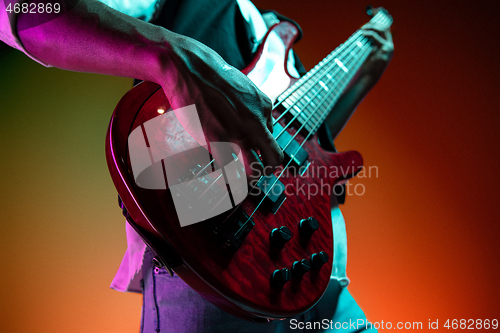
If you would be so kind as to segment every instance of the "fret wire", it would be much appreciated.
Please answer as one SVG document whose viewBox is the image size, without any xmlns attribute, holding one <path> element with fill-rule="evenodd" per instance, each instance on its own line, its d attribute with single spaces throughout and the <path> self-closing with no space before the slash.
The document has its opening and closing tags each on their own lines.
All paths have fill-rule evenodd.
<svg viewBox="0 0 500 333">
<path fill-rule="evenodd" d="M 245 223 L 239 228 L 238 233 L 244 227 L 253 216 L 257 210 L 262 204 L 265 199 L 274 186 L 279 180 L 288 166 L 289 166 L 292 160 L 290 160 L 276 179 L 254 210 Z M 308 134 L 300 145 L 297 149 L 294 154 L 298 152 L 307 141 L 307 140 L 316 130 L 323 122 L 326 118 L 329 112 L 328 112 L 326 116 L 323 114 L 319 121 L 317 121 L 312 130 Z M 306 83 L 308 79 L 307 76 L 313 76 L 317 72 L 312 73 L 312 70 L 304 76 L 304 82 L 300 84 L 291 91 L 289 95 L 283 98 L 275 107 L 279 105 L 287 98 L 298 89 L 302 87 L 304 83 Z M 365 61 L 368 56 L 370 52 L 367 52 L 359 58 L 361 64 Z M 331 110 L 331 109 L 336 101 L 335 97 L 331 102 L 326 110 Z M 302 125 L 293 137 L 292 141 L 300 131 L 304 125 Z M 352 77 L 357 71 L 352 71 L 355 73 L 351 73 L 349 80 L 346 82 L 349 82 Z M 326 59 L 335 53 L 335 49 L 331 54 L 324 59 Z M 347 43 L 347 41 L 336 49 L 339 49 Z M 237 208 L 240 207 L 243 201 L 237 205 Z M 380 11 L 372 20 L 380 14 L 382 13 Z M 387 19 L 388 23 L 389 22 L 393 21 L 388 18 Z M 323 101 L 319 106 L 324 103 L 324 99 Z M 366 48 L 366 52 L 370 48 Z M 213 162 L 213 159 L 209 164 Z M 291 143 L 289 142 L 287 146 Z M 308 75 L 309 73 L 313 74 Z"/>
<path fill-rule="evenodd" d="M 321 119 L 325 113 L 329 113 L 330 110 L 323 108 L 324 101 L 333 100 L 338 100 L 343 92 L 343 87 L 339 87 L 346 81 L 347 77 L 348 76 L 344 76 L 336 86 L 332 88 L 332 93 L 326 96 L 322 102 L 317 107 L 310 112 L 315 115 L 307 121 L 317 121 Z M 351 65 L 351 63 L 356 61 L 357 57 L 351 57 L 345 65 Z M 358 70 L 354 67 L 352 67 L 355 74 Z M 348 81 L 347 83 L 345 86 L 348 86 Z"/>
<path fill-rule="evenodd" d="M 354 75 L 357 71 L 354 71 L 349 74 L 349 77 L 346 77 L 346 80 L 341 80 L 344 81 L 340 83 L 342 86 L 340 90 L 341 91 L 349 84 L 350 80 Z M 284 148 L 281 149 L 284 151 L 291 144 L 296 136 L 302 129 L 306 124 L 304 124 L 299 128 L 295 134 Z M 316 124 L 320 123 L 320 125 L 325 118 L 326 120 L 326 116 L 323 114 L 313 127 L 317 125 Z M 338 99 L 339 96 L 334 96 L 329 104 L 330 105 L 334 104 Z M 314 111 L 315 112 L 322 107 L 324 102 L 328 100 L 324 100 L 321 104 L 316 107 Z M 365 51 L 368 51 L 367 55 L 371 52 L 370 48 L 366 48 Z M 312 116 L 313 115 L 311 115 L 307 121 L 309 121 Z M 369 44 L 369 42 L 366 44 L 365 45 Z M 339 86 L 338 84 L 337 87 Z M 334 95 L 329 95 L 332 96 Z M 313 132 L 312 130 L 311 133 Z"/>
<path fill-rule="evenodd" d="M 301 113 L 302 112 L 297 112 L 297 113 L 288 123 L 275 138 L 276 139 L 277 139 L 283 134 L 293 121 L 297 119 Z M 310 101 L 305 104 L 309 105 L 312 100 L 316 97 L 319 92 L 319 91 L 315 93 L 315 94 Z M 341 71 L 341 67 L 337 68 L 333 74 L 335 74 Z M 362 36 L 361 36 L 363 41 L 365 41 L 365 46 L 367 41 L 366 37 Z M 317 84 L 317 82 L 308 89 L 312 89 L 313 86 Z M 288 108 L 287 111 L 289 112 L 292 108 Z M 332 65 L 332 68 L 335 64 L 335 61 Z M 294 106 L 297 102 L 297 101 L 293 103 Z M 337 83 L 334 87 L 338 86 L 338 84 Z M 333 81 L 332 79 L 329 79 L 329 81 Z M 311 116 L 306 119 L 310 119 L 312 115 Z M 323 77 L 326 73 L 325 74 L 320 77 Z M 339 79 L 342 80 L 344 79 Z"/>
<path fill-rule="evenodd" d="M 313 95 L 307 95 L 303 97 L 308 101 L 300 103 L 302 111 L 300 113 L 305 119 L 301 121 L 305 123 L 307 129 L 309 130 L 310 122 L 312 120 L 318 120 L 321 116 L 320 112 L 315 112 L 317 105 L 322 105 L 324 100 L 328 100 L 337 94 L 339 94 L 338 85 L 340 83 L 344 80 L 345 76 L 339 76 L 338 73 L 345 74 L 339 69 L 336 74 L 338 75 L 329 76 L 328 80 L 318 81 L 323 83 L 328 90 L 323 90 L 318 83 L 309 93 L 313 92 Z M 351 62 L 351 58 L 346 59 L 342 59 L 343 64 L 349 66 Z"/>
<path fill-rule="evenodd" d="M 306 118 L 310 113 L 311 108 L 314 104 L 321 103 L 321 99 L 327 98 L 330 93 L 335 90 L 333 85 L 331 84 L 340 80 L 339 74 L 343 74 L 340 68 L 336 68 L 335 72 L 332 72 L 330 67 L 329 70 L 324 72 L 322 75 L 317 78 L 317 82 L 308 84 L 309 86 L 306 92 L 302 92 L 303 96 L 296 96 L 293 94 L 289 97 L 286 104 L 290 110 L 289 112 L 293 114 L 295 112 L 295 117 L 290 121 L 292 121 L 298 118 L 300 122 L 302 118 Z M 320 84 L 321 83 L 329 89 L 326 92 Z M 347 63 L 349 60 L 341 58 L 343 62 Z M 316 118 L 316 115 L 312 116 Z"/>
<path fill-rule="evenodd" d="M 371 51 L 368 47 L 366 50 L 367 52 L 361 55 L 361 57 L 356 61 L 361 65 L 367 59 Z M 315 123 L 314 128 L 315 131 L 322 123 L 326 118 L 327 117 L 329 112 L 325 113 L 327 114 L 323 114 L 319 121 Z M 355 74 L 357 72 L 353 72 L 350 77 L 347 79 L 343 88 L 345 88 L 349 83 L 352 78 Z M 331 110 L 331 109 L 334 105 L 336 101 L 334 98 L 329 105 L 328 104 L 327 110 Z M 314 131 L 311 132 L 314 133 Z"/>
<path fill-rule="evenodd" d="M 311 77 L 307 78 L 307 80 L 316 79 L 316 82 L 310 84 L 312 85 L 302 94 L 308 93 L 325 75 L 330 74 L 335 74 L 338 72 L 330 73 L 331 68 L 336 65 L 335 60 L 341 51 L 346 51 L 344 50 L 339 50 L 339 52 L 335 52 L 331 54 L 322 61 L 319 65 L 321 65 Z M 349 45 L 351 49 L 355 42 L 357 42 L 359 38 L 364 38 L 359 31 L 351 37 L 344 45 L 345 46 Z M 298 101 L 294 102 L 296 103 L 292 103 L 292 106 L 287 108 L 275 121 L 274 124 L 278 121 L 287 113 L 291 111 L 291 109 Z M 280 103 L 283 103 L 295 93 L 297 92 L 295 91 L 288 96 L 280 101 Z M 325 72 L 318 78 L 313 77 L 318 75 L 321 70 Z M 325 71 L 325 65 L 332 65 L 328 69 L 328 71 Z M 343 56 L 349 55 L 344 53 Z"/>
<path fill-rule="evenodd" d="M 289 97 L 294 93 L 305 85 L 305 84 L 310 83 L 310 79 L 315 79 L 315 77 L 322 68 L 330 64 L 332 58 L 348 47 L 351 42 L 352 37 L 355 37 L 355 35 L 359 35 L 357 31 L 350 39 L 343 44 L 338 47 L 333 51 L 318 64 L 314 68 L 301 78 L 291 87 L 280 96 L 282 99 L 276 104 L 272 107 L 275 108 L 280 105 Z"/>
<path fill-rule="evenodd" d="M 329 113 L 331 110 L 325 109 L 323 110 Z M 324 114 L 324 112 L 321 113 Z M 388 19 L 387 21 L 389 21 Z M 320 109 L 319 111 L 321 111 Z M 351 57 L 351 59 L 352 59 L 352 58 Z M 353 66 L 353 68 L 354 68 L 354 67 Z M 359 69 L 359 68 L 358 67 L 358 69 Z M 317 118 L 317 117 L 316 116 L 316 118 Z"/>
<path fill-rule="evenodd" d="M 378 23 L 389 25 L 388 22 L 389 24 L 391 20 L 386 16 L 381 14 L 383 13 L 381 12 L 380 12 L 372 19 Z M 353 51 L 351 51 L 350 53 L 351 55 Z M 328 112 L 331 110 L 325 110 Z M 318 118 L 316 115 L 314 118 Z M 349 58 L 352 59 L 353 59 L 353 57 Z M 324 98 L 328 98 L 330 97 L 326 97 Z M 355 73 L 357 70 L 356 68 Z M 325 111 L 324 109 L 323 111 Z M 306 109 L 307 111 L 307 108 Z"/>
<path fill-rule="evenodd" d="M 381 16 L 380 16 L 375 19 L 380 19 L 377 21 L 381 21 L 378 23 L 386 24 L 390 23 L 391 20 L 389 18 Z M 323 113 L 322 111 L 321 114 L 320 119 L 321 119 L 324 113 L 328 113 L 332 110 L 327 109 L 323 109 Z M 318 127 L 313 127 L 312 131 L 314 132 L 317 128 Z M 320 108 L 316 108 L 317 111 L 321 111 L 321 109 Z M 326 119 L 326 115 L 324 118 Z"/>
<path fill-rule="evenodd" d="M 337 55 L 347 47 L 355 42 L 354 36 L 357 39 L 362 34 L 358 31 L 354 34 L 343 44 L 326 57 L 307 74 L 298 81 L 292 88 L 294 88 L 293 91 L 289 92 L 287 96 L 283 97 L 273 108 L 273 109 L 282 104 L 288 98 L 296 92 L 307 83 L 317 75 L 320 70 L 324 69 L 325 66 L 330 64 L 335 65 L 332 62 L 336 55 Z M 288 108 L 275 120 L 273 124 L 277 123 L 291 108 Z M 304 93 L 307 93 L 314 85 L 313 83 Z M 286 90 L 282 95 L 287 94 Z M 322 78 L 326 73 L 321 76 Z M 295 88 L 294 86 L 298 84 Z"/>
<path fill-rule="evenodd" d="M 328 86 L 326 83 L 325 86 L 329 88 L 328 89 L 324 96 L 319 96 L 324 98 L 322 99 L 327 99 L 331 98 L 332 94 L 336 94 L 339 93 L 338 88 L 337 90 L 338 85 Z M 348 53 L 349 57 L 349 58 L 342 61 L 343 65 L 350 66 L 353 61 L 357 58 L 358 53 L 355 53 L 356 48 L 355 48 Z M 313 113 L 313 118 L 317 118 L 315 120 L 319 119 L 322 116 L 320 115 L 314 111 L 310 111 L 310 113 Z M 311 109 L 310 108 L 312 103 L 308 105 L 307 106 L 305 110 Z M 357 68 L 353 67 L 350 70 L 357 72 Z M 339 80 L 344 80 L 346 76 L 345 75 Z M 320 106 L 322 104 L 321 99 L 319 102 Z M 312 97 L 313 101 L 316 96 Z M 322 83 L 321 79 L 318 83 Z M 327 75 L 329 74 L 331 73 L 327 73 Z M 360 49 L 363 50 L 363 48 Z"/>
<path fill-rule="evenodd" d="M 365 49 L 365 53 L 360 55 L 362 56 L 354 61 L 358 63 L 357 68 L 361 67 L 361 66 L 369 55 L 371 51 L 371 43 L 365 36 L 364 41 L 365 42 L 364 46 L 369 46 Z M 340 90 L 343 90 L 348 84 L 357 71 L 351 71 L 344 83 L 344 87 Z M 323 113 L 318 122 L 314 126 L 315 131 L 328 116 Z M 283 150 L 285 150 L 291 142 L 302 129 L 305 124 L 300 127 L 292 138 L 292 139 Z M 378 15 L 383 13 L 379 12 L 374 18 L 378 17 L 378 18 L 382 17 L 381 20 L 385 20 L 390 23 L 391 21 L 389 18 L 380 16 Z M 336 101 L 334 97 L 326 110 L 331 110 L 331 109 Z M 307 139 L 314 131 L 311 131 L 307 136 L 304 141 L 300 148 Z M 319 109 L 322 105 L 324 101 L 314 109 L 315 111 Z"/>
<path fill-rule="evenodd" d="M 279 180 L 288 166 L 289 166 L 292 161 L 292 158 L 283 169 L 277 178 L 269 188 L 269 190 L 265 193 L 263 197 L 252 213 L 245 222 L 240 228 L 238 232 L 244 227 L 253 216 L 257 210 L 262 204 L 265 199 L 274 186 Z M 315 131 L 311 131 L 305 138 L 296 151 L 295 154 L 298 152 L 307 141 L 307 140 Z M 365 61 L 368 56 L 369 56 L 370 52 L 366 52 L 366 53 L 362 55 L 359 59 L 361 64 Z M 322 119 L 315 124 L 314 128 L 317 129 L 326 118 L 325 115 Z M 332 108 L 336 100 L 333 100 L 328 107 L 328 110 Z M 300 128 L 294 136 L 294 137 L 300 132 Z M 351 73 L 351 78 L 356 73 Z M 367 47 L 365 51 L 370 50 Z M 238 207 L 242 204 L 240 203 Z"/>
</svg>

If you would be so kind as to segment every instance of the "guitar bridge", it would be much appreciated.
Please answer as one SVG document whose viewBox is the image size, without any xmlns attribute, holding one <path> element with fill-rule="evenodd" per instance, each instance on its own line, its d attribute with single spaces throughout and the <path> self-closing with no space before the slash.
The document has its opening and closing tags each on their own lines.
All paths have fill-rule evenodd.
<svg viewBox="0 0 500 333">
<path fill-rule="evenodd" d="M 229 249 L 233 251 L 237 251 L 241 246 L 243 241 L 248 234 L 255 225 L 255 221 L 240 208 L 238 208 L 230 214 L 225 220 L 214 228 L 213 233 L 221 237 L 224 243 L 223 247 Z"/>
</svg>

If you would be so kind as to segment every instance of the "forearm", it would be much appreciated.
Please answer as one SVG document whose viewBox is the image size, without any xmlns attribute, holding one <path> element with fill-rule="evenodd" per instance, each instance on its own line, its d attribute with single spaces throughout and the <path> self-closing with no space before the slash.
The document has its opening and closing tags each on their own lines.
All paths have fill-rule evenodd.
<svg viewBox="0 0 500 333">
<path fill-rule="evenodd" d="M 129 77 L 158 82 L 158 76 L 169 63 L 168 58 L 170 50 L 168 41 L 174 34 L 164 29 L 123 14 L 97 1 L 91 0 L 80 0 L 72 9 L 61 16 L 34 27 L 25 29 L 30 25 L 34 15 L 44 15 L 42 14 L 20 13 L 17 20 L 18 36 L 28 52 L 37 58 L 55 67 L 73 71 L 97 73 L 118 76 Z M 65 1 L 69 5 L 72 0 Z"/>
</svg>

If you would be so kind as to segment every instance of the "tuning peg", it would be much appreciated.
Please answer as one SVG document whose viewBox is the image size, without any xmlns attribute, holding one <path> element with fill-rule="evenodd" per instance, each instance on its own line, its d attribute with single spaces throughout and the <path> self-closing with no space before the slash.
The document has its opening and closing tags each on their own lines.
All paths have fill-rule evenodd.
<svg viewBox="0 0 500 333">
<path fill-rule="evenodd" d="M 371 17 L 373 17 L 380 12 L 382 12 L 388 17 L 392 24 L 393 17 L 392 19 L 392 17 L 386 9 L 382 7 L 374 8 L 373 6 L 369 5 L 366 8 L 366 10 L 367 14 Z"/>
<path fill-rule="evenodd" d="M 369 16 L 372 17 L 374 16 L 374 7 L 372 5 L 368 5 L 366 8 L 366 11 Z"/>
</svg>

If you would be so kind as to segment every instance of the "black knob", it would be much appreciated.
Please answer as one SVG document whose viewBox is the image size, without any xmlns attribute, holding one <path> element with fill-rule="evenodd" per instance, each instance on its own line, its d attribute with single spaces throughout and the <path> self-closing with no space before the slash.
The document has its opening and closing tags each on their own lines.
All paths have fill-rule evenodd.
<svg viewBox="0 0 500 333">
<path fill-rule="evenodd" d="M 311 260 L 312 268 L 318 269 L 328 262 L 329 259 L 327 254 L 323 251 L 320 251 L 322 252 L 312 254 L 311 256 Z"/>
<path fill-rule="evenodd" d="M 164 265 L 158 257 L 153 257 L 152 260 L 153 266 L 157 268 L 161 268 L 165 266 Z"/>
<path fill-rule="evenodd" d="M 303 259 L 300 261 L 295 261 L 292 266 L 292 271 L 293 275 L 297 277 L 301 277 L 311 269 L 311 265 L 309 261 L 307 259 Z"/>
<path fill-rule="evenodd" d="M 278 269 L 273 272 L 271 280 L 274 285 L 278 287 L 280 287 L 287 283 L 286 282 L 290 281 L 291 277 L 291 273 L 289 269 L 288 268 L 284 268 L 278 270 Z"/>
<path fill-rule="evenodd" d="M 301 220 L 299 225 L 299 229 L 301 233 L 307 236 L 309 236 L 319 228 L 319 222 L 313 217 L 309 217 L 309 218 Z"/>
<path fill-rule="evenodd" d="M 366 11 L 369 16 L 373 17 L 375 13 L 374 12 L 374 7 L 372 5 L 368 5 L 366 8 Z"/>
<path fill-rule="evenodd" d="M 270 236 L 272 244 L 279 246 L 283 246 L 285 243 L 291 239 L 291 231 L 285 226 L 283 226 L 279 228 L 274 228 L 271 232 Z"/>
</svg>

